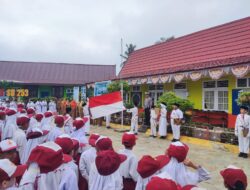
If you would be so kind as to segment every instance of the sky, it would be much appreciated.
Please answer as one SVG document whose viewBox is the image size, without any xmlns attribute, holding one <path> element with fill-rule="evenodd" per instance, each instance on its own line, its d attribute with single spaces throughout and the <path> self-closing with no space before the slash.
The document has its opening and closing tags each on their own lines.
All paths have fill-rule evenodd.
<svg viewBox="0 0 250 190">
<path fill-rule="evenodd" d="M 136 45 L 137 49 L 152 45 L 162 37 L 166 38 L 172 36 L 179 37 L 194 32 L 238 19 L 250 16 L 249 8 L 250 4 L 250 0 L 0 0 L 0 60 L 19 61 L 56 62 L 72 63 L 117 65 L 117 71 L 121 62 L 120 54 L 121 50 L 121 37 L 123 41 L 124 50 L 126 44 L 132 43 Z"/>
</svg>

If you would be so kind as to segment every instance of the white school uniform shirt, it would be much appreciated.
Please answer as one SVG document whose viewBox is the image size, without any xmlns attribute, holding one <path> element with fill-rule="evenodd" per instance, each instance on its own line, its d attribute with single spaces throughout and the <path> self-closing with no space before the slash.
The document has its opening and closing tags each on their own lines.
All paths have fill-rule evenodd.
<svg viewBox="0 0 250 190">
<path fill-rule="evenodd" d="M 174 125 L 173 121 L 174 123 L 174 119 L 180 118 L 178 119 L 183 119 L 183 112 L 179 109 L 175 109 L 177 110 L 172 110 L 171 115 L 171 121 Z"/>
<path fill-rule="evenodd" d="M 17 103 L 15 101 L 11 101 L 9 107 L 13 109 L 17 109 Z"/>
<path fill-rule="evenodd" d="M 42 113 L 42 106 L 40 101 L 38 101 L 35 103 L 36 113 Z"/>
<path fill-rule="evenodd" d="M 41 104 L 41 112 L 44 113 L 47 111 L 47 102 L 46 101 L 42 101 Z"/>
<path fill-rule="evenodd" d="M 13 141 L 16 142 L 17 146 L 17 151 L 18 151 L 21 164 L 25 164 L 25 150 L 27 143 L 26 135 L 24 131 L 21 129 L 17 128 L 15 132 L 13 137 Z"/>
<path fill-rule="evenodd" d="M 138 160 L 132 150 L 126 149 L 122 149 L 124 150 L 120 150 L 119 153 L 127 156 L 126 162 L 125 160 L 121 165 L 119 169 L 121 176 L 125 178 L 129 178 L 136 182 L 138 178 L 139 175 L 137 171 L 138 161 Z"/>
<path fill-rule="evenodd" d="M 49 104 L 49 111 L 54 112 L 58 111 L 56 109 L 56 105 L 54 101 L 50 101 Z"/>
<path fill-rule="evenodd" d="M 123 180 L 121 175 L 120 174 L 119 169 L 110 175 L 106 176 L 103 176 L 98 173 L 95 162 L 94 162 L 91 167 L 89 178 L 89 190 L 122 190 L 123 188 Z"/>
<path fill-rule="evenodd" d="M 162 136 L 166 136 L 167 134 L 167 120 L 166 116 L 167 118 L 167 113 L 166 106 L 162 104 L 161 105 L 160 119 L 159 124 L 159 135 Z"/>
<path fill-rule="evenodd" d="M 31 171 L 27 170 L 26 171 L 20 183 L 20 188 L 21 188 L 25 190 L 69 190 L 78 190 L 78 185 L 77 178 L 73 170 L 66 164 L 63 164 L 60 166 L 55 170 L 51 172 L 47 173 L 40 174 L 40 172 L 39 171 L 37 175 L 34 171 L 30 170 Z M 36 186 L 35 183 L 35 181 L 36 182 Z M 37 187 L 36 189 L 35 186 Z"/>
<path fill-rule="evenodd" d="M 201 167 L 196 170 L 195 172 L 189 171 L 189 169 L 185 166 L 183 162 L 179 163 L 176 158 L 173 158 L 172 156 L 169 163 L 161 169 L 161 172 L 167 172 L 175 182 L 183 187 L 183 186 L 190 185 L 196 185 L 201 182 L 210 179 L 210 175 L 208 171 L 205 169 Z"/>
<path fill-rule="evenodd" d="M 138 119 L 138 108 L 136 107 L 132 108 L 127 110 L 128 113 L 132 113 L 132 116 L 131 120 L 133 121 L 137 121 Z"/>
<path fill-rule="evenodd" d="M 65 133 L 69 135 L 73 132 L 73 121 L 72 117 L 68 114 L 67 114 L 64 116 L 68 118 L 67 119 L 64 123 L 65 123 L 64 128 Z"/>
<path fill-rule="evenodd" d="M 79 179 L 79 172 L 78 167 L 73 159 L 72 161 L 71 161 L 65 164 L 72 169 L 72 172 L 73 170 L 77 178 L 77 183 Z"/>
<path fill-rule="evenodd" d="M 247 114 L 239 114 L 236 119 L 235 130 L 235 135 L 238 136 L 242 136 L 243 138 L 243 132 L 242 134 L 243 128 L 243 127 L 248 128 L 250 128 L 250 116 Z M 250 131 L 247 136 L 248 137 L 250 137 Z"/>
<path fill-rule="evenodd" d="M 61 135 L 65 133 L 64 132 L 63 128 L 60 128 L 56 126 L 52 128 L 48 134 L 47 139 L 47 141 L 55 141 L 56 138 Z"/>
<path fill-rule="evenodd" d="M 83 127 L 77 130 L 73 130 L 73 132 L 71 134 L 71 138 L 77 139 L 78 140 L 80 144 L 88 144 L 88 141 L 85 135 L 85 128 Z M 79 153 L 81 153 L 85 151 L 86 149 L 86 147 L 80 147 L 78 150 Z"/>
<path fill-rule="evenodd" d="M 79 169 L 82 176 L 88 181 L 89 179 L 89 175 L 91 167 L 91 166 L 95 161 L 96 155 L 96 151 L 95 147 L 90 147 L 89 149 L 82 153 L 79 161 Z"/>
<path fill-rule="evenodd" d="M 6 122 L 5 125 L 2 129 L 2 140 L 6 139 L 7 138 L 13 138 L 14 133 L 18 127 L 16 123 L 17 114 L 11 116 L 7 116 L 6 118 Z"/>
<path fill-rule="evenodd" d="M 5 140 L 3 138 L 3 129 L 5 128 L 6 120 L 0 120 L 0 130 L 1 136 L 1 140 Z"/>
<path fill-rule="evenodd" d="M 154 175 L 158 174 L 158 172 L 156 172 L 156 173 L 146 178 L 142 178 L 139 174 L 138 178 L 135 190 L 146 190 L 146 187 L 149 182 Z"/>
</svg>

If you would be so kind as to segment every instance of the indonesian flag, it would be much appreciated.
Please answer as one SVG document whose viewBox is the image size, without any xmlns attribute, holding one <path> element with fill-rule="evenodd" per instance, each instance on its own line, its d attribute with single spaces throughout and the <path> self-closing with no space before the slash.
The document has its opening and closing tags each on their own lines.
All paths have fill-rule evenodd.
<svg viewBox="0 0 250 190">
<path fill-rule="evenodd" d="M 89 106 L 93 120 L 94 119 L 102 117 L 126 110 L 123 104 L 123 102 L 120 91 L 117 92 L 115 92 L 98 96 L 90 98 L 89 102 Z"/>
</svg>

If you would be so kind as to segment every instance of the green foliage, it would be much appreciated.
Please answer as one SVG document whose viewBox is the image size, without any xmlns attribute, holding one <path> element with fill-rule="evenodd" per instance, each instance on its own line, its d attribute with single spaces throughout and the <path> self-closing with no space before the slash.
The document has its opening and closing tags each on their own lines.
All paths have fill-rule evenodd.
<svg viewBox="0 0 250 190">
<path fill-rule="evenodd" d="M 250 92 L 241 92 L 237 100 L 238 105 L 250 105 Z"/>
<path fill-rule="evenodd" d="M 125 103 L 125 105 L 124 106 L 128 109 L 130 109 L 134 107 L 133 103 L 129 102 L 130 103 Z"/>
<path fill-rule="evenodd" d="M 126 81 L 122 81 L 116 80 L 118 81 L 114 81 L 109 84 L 107 88 L 109 93 L 119 91 L 121 90 L 121 82 L 123 85 L 123 90 L 125 93 L 129 91 L 130 88 L 127 82 Z"/>
<path fill-rule="evenodd" d="M 190 101 L 186 99 L 183 99 L 177 96 L 176 96 L 174 92 L 167 92 L 165 93 L 161 96 L 159 98 L 157 102 L 157 107 L 159 107 L 161 102 L 163 102 L 167 104 L 167 110 L 170 111 L 172 110 L 172 107 L 174 103 L 176 103 L 180 104 L 180 109 L 185 112 L 186 110 L 191 109 L 192 109 L 194 104 Z"/>
</svg>

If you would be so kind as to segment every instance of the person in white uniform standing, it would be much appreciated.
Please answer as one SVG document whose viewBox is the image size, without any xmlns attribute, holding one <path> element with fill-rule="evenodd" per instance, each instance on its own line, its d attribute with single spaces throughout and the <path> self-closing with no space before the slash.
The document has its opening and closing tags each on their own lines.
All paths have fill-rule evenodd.
<svg viewBox="0 0 250 190">
<path fill-rule="evenodd" d="M 159 129 L 159 135 L 161 139 L 165 139 L 167 135 L 167 111 L 166 107 L 167 108 L 166 104 L 162 102 L 160 105 L 161 107 L 160 114 Z"/>
<path fill-rule="evenodd" d="M 83 114 L 85 119 L 86 117 L 87 122 L 85 124 L 85 130 L 86 136 L 89 136 L 90 128 L 90 113 L 88 99 L 86 104 L 86 102 L 83 103 Z"/>
<path fill-rule="evenodd" d="M 249 150 L 249 146 L 250 134 L 249 130 L 250 126 L 250 117 L 248 114 L 248 107 L 246 106 L 241 106 L 240 109 L 240 113 L 237 117 L 235 127 L 235 134 L 238 138 L 239 144 L 239 148 L 240 154 L 239 152 L 239 157 L 248 158 Z"/>
<path fill-rule="evenodd" d="M 183 118 L 183 112 L 179 109 L 180 105 L 178 103 L 174 103 L 176 104 L 173 104 L 173 109 L 171 113 L 171 125 L 173 134 L 173 138 L 172 142 L 175 142 L 180 140 L 180 129 Z"/>
<path fill-rule="evenodd" d="M 157 115 L 155 110 L 155 106 L 153 105 L 151 106 L 150 117 L 150 122 L 151 134 L 150 136 L 154 138 L 156 138 L 157 134 L 156 128 L 157 126 Z"/>
<path fill-rule="evenodd" d="M 128 109 L 127 111 L 128 113 L 132 113 L 131 123 L 131 127 L 130 132 L 133 132 L 136 136 L 138 133 L 138 103 L 136 102 L 134 102 L 134 108 Z"/>
</svg>

